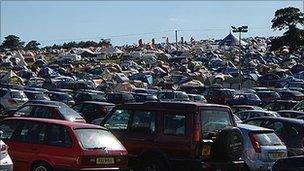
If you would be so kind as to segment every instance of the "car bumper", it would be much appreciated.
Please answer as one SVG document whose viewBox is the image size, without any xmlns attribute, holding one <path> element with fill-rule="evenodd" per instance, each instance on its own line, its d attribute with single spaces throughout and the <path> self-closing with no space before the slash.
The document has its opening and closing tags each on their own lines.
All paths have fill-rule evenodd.
<svg viewBox="0 0 304 171">
<path fill-rule="evenodd" d="M 213 170 L 222 171 L 231 170 L 235 171 L 242 170 L 244 168 L 245 162 L 241 160 L 237 160 L 239 161 L 225 162 L 202 162 L 191 165 L 195 167 L 191 169 L 193 170 Z"/>
<path fill-rule="evenodd" d="M 262 171 L 260 170 L 266 171 L 270 171 L 272 170 L 272 166 L 273 166 L 275 162 L 274 161 L 272 162 L 265 162 L 259 161 L 257 162 L 247 163 L 246 161 L 246 163 L 250 169 L 252 171 Z"/>
<path fill-rule="evenodd" d="M 1 160 L 0 161 L 0 171 L 13 171 L 13 163 L 9 155 L 6 156 L 6 157 Z"/>
</svg>

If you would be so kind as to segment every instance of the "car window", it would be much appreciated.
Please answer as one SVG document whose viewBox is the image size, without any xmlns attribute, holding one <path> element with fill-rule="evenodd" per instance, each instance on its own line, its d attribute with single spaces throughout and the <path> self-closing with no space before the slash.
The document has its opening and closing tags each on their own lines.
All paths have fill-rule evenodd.
<svg viewBox="0 0 304 171">
<path fill-rule="evenodd" d="M 33 110 L 34 107 L 32 106 L 25 106 L 23 107 L 17 111 L 16 110 L 16 115 L 20 115 L 29 116 L 30 115 L 32 110 Z"/>
<path fill-rule="evenodd" d="M 48 107 L 43 107 L 37 106 L 34 113 L 31 114 L 32 117 L 47 118 L 52 118 L 52 114 L 49 109 Z"/>
<path fill-rule="evenodd" d="M 250 118 L 261 117 L 261 113 L 256 112 L 251 112 L 250 115 L 249 119 Z"/>
<path fill-rule="evenodd" d="M 274 133 L 255 133 L 256 138 L 261 146 L 281 146 L 285 144 L 280 140 L 280 138 Z"/>
<path fill-rule="evenodd" d="M 278 136 L 282 135 L 284 132 L 284 127 L 283 123 L 278 121 L 272 122 L 271 121 L 267 123 L 264 125 L 268 128 L 273 129 Z"/>
<path fill-rule="evenodd" d="M 49 145 L 63 147 L 71 147 L 72 143 L 72 142 L 67 129 L 65 127 L 58 125 L 51 125 L 49 128 L 47 139 L 47 144 Z"/>
<path fill-rule="evenodd" d="M 97 112 L 98 111 L 98 107 L 93 104 L 84 104 L 83 106 L 82 113 L 84 114 L 88 112 Z"/>
<path fill-rule="evenodd" d="M 79 139 L 81 144 L 83 148 L 88 149 L 99 149 L 116 150 L 123 150 L 125 149 L 121 143 L 117 140 L 115 136 L 108 131 L 100 129 L 76 129 L 76 134 Z"/>
<path fill-rule="evenodd" d="M 5 90 L 0 90 L 0 97 L 2 97 L 6 95 L 7 91 Z"/>
<path fill-rule="evenodd" d="M 25 92 L 19 91 L 13 91 L 10 93 L 12 98 L 18 98 L 22 99 L 23 98 L 27 98 L 25 94 L 23 93 Z"/>
<path fill-rule="evenodd" d="M 221 110 L 214 108 L 216 109 L 202 109 L 200 112 L 202 129 L 203 137 L 204 137 L 208 136 L 210 132 L 216 132 L 221 130 L 227 127 L 233 126 L 233 118 L 231 118 L 230 112 L 227 110 Z"/>
<path fill-rule="evenodd" d="M 47 127 L 47 126 L 48 125 L 39 123 L 31 122 L 24 122 L 19 131 L 19 128 L 16 134 L 16 141 L 39 144 L 44 143 Z"/>
<path fill-rule="evenodd" d="M 80 118 L 82 118 L 82 116 L 74 110 L 71 108 L 67 106 L 62 106 L 58 107 L 58 109 L 59 111 L 66 120 L 74 120 Z"/>
<path fill-rule="evenodd" d="M 104 126 L 110 129 L 115 130 L 126 130 L 128 127 L 128 125 L 130 117 L 130 113 L 132 113 L 128 110 L 116 110 L 108 119 L 105 123 Z"/>
<path fill-rule="evenodd" d="M 0 131 L 4 132 L 3 133 L 1 137 L 1 139 L 11 139 L 12 136 L 18 125 L 17 121 L 12 120 L 9 120 L 1 122 L 0 127 Z"/>
<path fill-rule="evenodd" d="M 248 112 L 240 112 L 242 113 L 237 113 L 237 115 L 240 119 L 244 121 L 247 120 L 250 113 Z"/>
<path fill-rule="evenodd" d="M 74 106 L 71 108 L 77 112 L 83 112 L 81 111 L 83 104 L 78 104 Z"/>
<path fill-rule="evenodd" d="M 131 131 L 134 132 L 151 133 L 155 132 L 155 112 L 147 111 L 135 111 L 133 116 L 133 120 L 131 126 Z"/>
<path fill-rule="evenodd" d="M 182 114 L 164 114 L 164 134 L 167 135 L 184 136 L 186 135 L 186 115 Z"/>
<path fill-rule="evenodd" d="M 258 126 L 261 126 L 263 121 L 264 120 L 251 120 L 247 122 L 246 123 L 246 124 Z"/>
</svg>

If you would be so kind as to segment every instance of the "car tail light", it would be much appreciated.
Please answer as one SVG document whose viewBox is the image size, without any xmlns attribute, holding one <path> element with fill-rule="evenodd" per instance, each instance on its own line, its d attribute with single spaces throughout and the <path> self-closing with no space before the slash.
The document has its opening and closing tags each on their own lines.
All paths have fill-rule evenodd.
<svg viewBox="0 0 304 171">
<path fill-rule="evenodd" d="M 8 153 L 8 146 L 6 144 L 2 144 L 1 147 L 0 151 L 1 149 L 1 155 L 2 155 L 6 156 Z"/>
<path fill-rule="evenodd" d="M 196 115 L 195 121 L 194 121 L 193 136 L 193 141 L 196 142 L 200 142 L 201 140 L 201 129 L 199 121 L 199 115 Z"/>
<path fill-rule="evenodd" d="M 254 133 L 250 133 L 249 136 L 253 147 L 256 153 L 261 153 L 261 148 L 256 135 Z"/>
<path fill-rule="evenodd" d="M 10 99 L 7 101 L 11 104 L 17 104 L 17 101 L 14 99 Z"/>
</svg>

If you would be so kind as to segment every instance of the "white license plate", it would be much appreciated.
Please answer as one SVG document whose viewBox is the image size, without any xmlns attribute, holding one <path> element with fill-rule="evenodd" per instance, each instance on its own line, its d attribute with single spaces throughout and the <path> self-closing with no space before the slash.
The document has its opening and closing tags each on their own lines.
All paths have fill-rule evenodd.
<svg viewBox="0 0 304 171">
<path fill-rule="evenodd" d="M 270 158 L 275 159 L 279 159 L 284 157 L 284 153 L 270 153 Z"/>
<path fill-rule="evenodd" d="M 96 164 L 114 164 L 115 162 L 113 157 L 98 157 L 100 158 L 96 158 Z"/>
</svg>

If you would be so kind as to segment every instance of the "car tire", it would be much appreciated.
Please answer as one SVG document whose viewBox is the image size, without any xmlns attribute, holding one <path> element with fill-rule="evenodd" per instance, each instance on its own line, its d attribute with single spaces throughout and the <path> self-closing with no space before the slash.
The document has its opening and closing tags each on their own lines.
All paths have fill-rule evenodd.
<svg viewBox="0 0 304 171">
<path fill-rule="evenodd" d="M 53 171 L 53 168 L 48 164 L 44 162 L 41 162 L 34 164 L 31 169 L 31 171 Z"/>
<path fill-rule="evenodd" d="M 169 170 L 165 163 L 162 161 L 158 159 L 153 157 L 153 158 L 144 159 L 142 165 L 139 170 L 142 171 L 167 171 Z"/>
<path fill-rule="evenodd" d="M 215 144 L 215 158 L 220 161 L 231 161 L 238 160 L 241 156 L 243 152 L 244 146 L 243 137 L 241 131 L 236 127 L 229 127 L 220 131 L 216 139 Z"/>
</svg>

